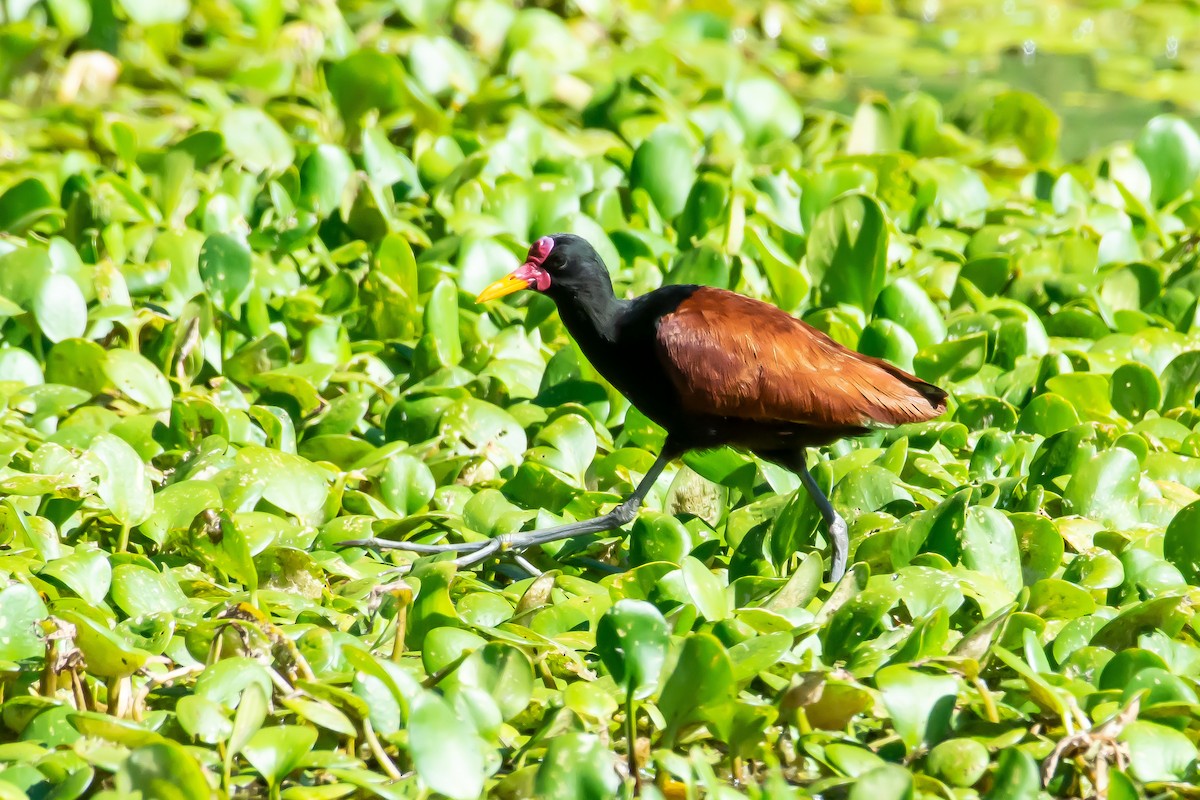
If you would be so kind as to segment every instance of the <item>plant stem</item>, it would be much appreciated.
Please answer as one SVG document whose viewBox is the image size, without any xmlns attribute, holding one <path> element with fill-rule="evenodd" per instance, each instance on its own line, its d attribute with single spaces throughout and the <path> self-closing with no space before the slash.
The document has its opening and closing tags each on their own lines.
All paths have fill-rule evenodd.
<svg viewBox="0 0 1200 800">
<path fill-rule="evenodd" d="M 130 533 L 130 526 L 127 524 L 122 524 L 117 546 L 117 553 L 125 553 L 127 549 Z"/>
<path fill-rule="evenodd" d="M 394 644 L 391 659 L 394 662 L 399 662 L 404 652 L 406 634 L 408 606 L 407 603 L 401 603 L 397 609 L 396 620 L 396 628 L 394 638 Z"/>
<path fill-rule="evenodd" d="M 626 701 L 626 733 L 628 752 L 628 760 L 630 772 L 634 780 L 634 797 L 640 797 L 642 793 L 642 782 L 637 758 L 636 747 L 637 742 L 636 735 L 636 702 L 632 692 L 627 692 Z"/>
</svg>

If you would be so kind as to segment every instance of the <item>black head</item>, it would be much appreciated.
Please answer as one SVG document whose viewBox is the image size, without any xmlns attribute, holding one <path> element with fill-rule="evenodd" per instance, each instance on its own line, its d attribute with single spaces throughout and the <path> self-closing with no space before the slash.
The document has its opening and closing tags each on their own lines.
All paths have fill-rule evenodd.
<svg viewBox="0 0 1200 800">
<path fill-rule="evenodd" d="M 613 298 L 613 291 L 610 277 L 607 269 L 597 252 L 586 240 L 576 235 L 563 233 L 542 237 L 533 243 L 522 266 L 509 275 L 488 286 L 477 296 L 477 302 L 484 302 L 524 289 L 532 289 L 546 294 L 557 302 L 594 303 Z"/>
</svg>

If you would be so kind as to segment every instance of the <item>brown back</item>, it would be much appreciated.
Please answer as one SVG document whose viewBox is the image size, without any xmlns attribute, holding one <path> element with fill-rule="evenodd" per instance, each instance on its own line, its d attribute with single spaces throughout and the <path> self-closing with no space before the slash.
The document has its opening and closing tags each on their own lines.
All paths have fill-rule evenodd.
<svg viewBox="0 0 1200 800">
<path fill-rule="evenodd" d="M 767 303 L 717 288 L 702 287 L 658 322 L 657 351 L 688 412 L 763 421 L 791 422 L 826 427 L 854 427 L 873 424 L 899 424 L 931 420 L 945 411 L 945 392 L 886 362 L 845 348 L 823 333 Z"/>
</svg>

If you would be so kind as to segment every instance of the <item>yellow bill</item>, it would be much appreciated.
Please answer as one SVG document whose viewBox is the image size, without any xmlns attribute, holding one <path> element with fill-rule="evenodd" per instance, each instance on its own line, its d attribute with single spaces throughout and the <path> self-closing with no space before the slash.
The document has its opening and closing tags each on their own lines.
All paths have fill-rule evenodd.
<svg viewBox="0 0 1200 800">
<path fill-rule="evenodd" d="M 527 288 L 529 284 L 527 280 L 517 277 L 515 272 L 494 282 L 485 288 L 476 298 L 476 303 L 482 303 L 508 295 Z"/>
</svg>

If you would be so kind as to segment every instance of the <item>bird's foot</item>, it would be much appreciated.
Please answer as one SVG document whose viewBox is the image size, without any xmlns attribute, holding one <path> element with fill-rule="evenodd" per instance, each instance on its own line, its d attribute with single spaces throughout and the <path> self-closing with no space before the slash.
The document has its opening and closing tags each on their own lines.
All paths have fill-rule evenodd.
<svg viewBox="0 0 1200 800">
<path fill-rule="evenodd" d="M 583 535 L 616 529 L 631 521 L 636 515 L 638 504 L 637 500 L 627 500 L 603 516 L 593 519 L 532 531 L 503 534 L 485 540 L 455 544 L 426 544 L 373 538 L 343 541 L 339 544 L 344 547 L 362 547 L 378 549 L 395 549 L 425 555 L 456 553 L 461 554 L 451 562 L 460 568 L 472 566 L 495 556 L 506 553 L 516 554 L 530 547 Z M 517 563 L 527 570 L 532 568 L 525 559 L 520 558 Z"/>
<path fill-rule="evenodd" d="M 847 524 L 843 518 L 835 512 L 828 526 L 832 547 L 831 582 L 838 583 L 845 573 L 848 560 L 849 541 Z"/>
</svg>

